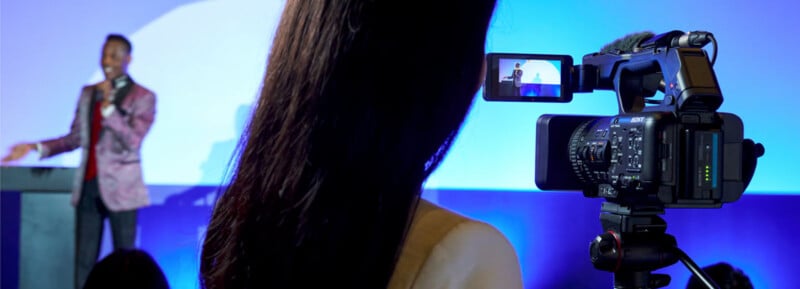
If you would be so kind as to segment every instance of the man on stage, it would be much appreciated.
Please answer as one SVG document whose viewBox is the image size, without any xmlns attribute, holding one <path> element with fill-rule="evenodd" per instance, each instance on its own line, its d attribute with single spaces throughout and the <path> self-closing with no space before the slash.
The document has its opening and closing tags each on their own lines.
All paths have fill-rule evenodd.
<svg viewBox="0 0 800 289">
<path fill-rule="evenodd" d="M 78 105 L 69 133 L 61 137 L 34 143 L 23 143 L 13 146 L 10 153 L 2 159 L 3 163 L 18 160 L 32 150 L 38 151 L 41 159 L 79 148 L 83 150 L 81 165 L 77 172 L 71 202 L 76 208 L 76 248 L 75 285 L 77 289 L 82 288 L 89 273 L 98 258 L 102 236 L 104 218 L 108 217 L 112 232 L 114 249 L 134 248 L 137 228 L 137 209 L 149 205 L 149 195 L 142 176 L 140 147 L 154 120 L 156 96 L 153 92 L 134 82 L 127 72 L 131 57 L 132 44 L 123 35 L 109 34 L 102 49 L 101 65 L 106 80 L 96 84 L 83 87 L 79 98 Z"/>
<path fill-rule="evenodd" d="M 508 79 L 512 79 L 513 81 L 513 96 L 521 96 L 521 89 L 522 83 L 521 79 L 523 72 L 523 71 L 520 66 L 520 63 L 517 62 L 511 75 L 504 78 Z"/>
</svg>

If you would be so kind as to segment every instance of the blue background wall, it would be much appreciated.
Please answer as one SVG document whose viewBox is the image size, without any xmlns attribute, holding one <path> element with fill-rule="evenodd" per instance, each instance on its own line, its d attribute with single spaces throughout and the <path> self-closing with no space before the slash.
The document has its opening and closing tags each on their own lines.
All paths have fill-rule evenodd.
<svg viewBox="0 0 800 289">
<path fill-rule="evenodd" d="M 155 124 L 143 147 L 146 182 L 151 185 L 154 205 L 142 211 L 140 246 L 154 254 L 175 288 L 195 288 L 198 249 L 213 198 L 213 186 L 222 183 L 226 165 L 260 85 L 271 40 L 284 1 L 229 0 L 225 1 L 168 0 L 160 1 L 23 1 L 1 0 L 0 13 L 0 150 L 7 150 L 13 143 L 55 137 L 67 132 L 80 86 L 100 81 L 99 52 L 106 33 L 128 34 L 134 45 L 131 73 L 136 81 L 158 92 L 158 112 Z M 704 30 L 714 32 L 720 46 L 715 70 L 726 100 L 719 110 L 738 114 L 745 122 L 745 136 L 763 143 L 768 149 L 744 198 L 719 210 L 670 210 L 665 216 L 680 245 L 701 265 L 725 260 L 743 268 L 760 288 L 788 288 L 800 283 L 800 277 L 788 271 L 798 256 L 789 244 L 800 228 L 790 212 L 800 206 L 800 187 L 793 175 L 794 164 L 800 163 L 796 150 L 798 119 L 795 112 L 800 102 L 794 95 L 794 70 L 800 63 L 789 50 L 799 45 L 800 22 L 794 14 L 798 4 L 784 1 L 638 1 L 548 1 L 500 0 L 489 33 L 487 52 L 570 54 L 579 64 L 581 57 L 628 33 L 647 30 L 660 33 L 672 30 Z M 589 241 L 599 232 L 599 200 L 585 199 L 577 193 L 540 192 L 534 183 L 535 120 L 543 113 L 608 115 L 617 113 L 617 104 L 611 91 L 577 95 L 571 104 L 488 103 L 478 98 L 450 154 L 426 184 L 426 198 L 469 216 L 490 222 L 506 234 L 519 252 L 528 288 L 608 288 L 611 274 L 592 270 L 586 253 Z M 33 154 L 15 165 L 30 166 L 76 166 L 79 160 L 78 151 L 40 162 Z M 679 264 L 666 270 L 675 280 L 670 288 L 680 288 L 689 274 Z"/>
</svg>

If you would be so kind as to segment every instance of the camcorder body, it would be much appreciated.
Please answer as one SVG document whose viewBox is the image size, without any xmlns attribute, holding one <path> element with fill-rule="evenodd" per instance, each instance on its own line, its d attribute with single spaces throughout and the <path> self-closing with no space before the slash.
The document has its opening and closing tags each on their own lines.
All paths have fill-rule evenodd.
<svg viewBox="0 0 800 289">
<path fill-rule="evenodd" d="M 716 111 L 724 100 L 710 60 L 703 46 L 714 40 L 710 33 L 672 31 L 658 35 L 629 35 L 640 40 L 616 42 L 634 44 L 621 47 L 605 48 L 600 52 L 585 55 L 581 65 L 573 65 L 570 55 L 491 53 L 487 55 L 487 68 L 484 96 L 487 101 L 570 102 L 574 94 L 603 90 L 615 90 L 619 107 L 619 114 L 611 116 L 545 114 L 538 119 L 536 129 L 535 183 L 542 190 L 581 190 L 586 197 L 599 198 L 633 209 L 694 208 L 719 208 L 722 204 L 737 201 L 745 190 L 754 169 L 755 157 L 743 157 L 744 150 L 753 150 L 752 141 L 744 139 L 742 120 L 734 114 Z M 653 99 L 657 91 L 663 92 L 663 99 Z"/>
</svg>

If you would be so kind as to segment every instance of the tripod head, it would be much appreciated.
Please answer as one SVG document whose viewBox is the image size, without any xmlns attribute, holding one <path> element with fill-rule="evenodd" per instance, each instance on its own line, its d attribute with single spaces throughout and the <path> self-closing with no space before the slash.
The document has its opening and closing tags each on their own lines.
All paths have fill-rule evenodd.
<svg viewBox="0 0 800 289">
<path fill-rule="evenodd" d="M 590 243 L 590 257 L 595 269 L 614 272 L 614 288 L 619 289 L 635 288 L 639 289 L 660 288 L 669 284 L 671 280 L 670 276 L 663 274 L 651 274 L 652 271 L 673 265 L 679 260 L 710 289 L 718 288 L 711 278 L 696 265 L 683 251 L 678 248 L 676 238 L 666 233 L 666 223 L 659 215 L 664 213 L 663 208 L 653 207 L 638 207 L 624 206 L 616 203 L 604 202 L 601 209 L 600 220 L 605 233 L 599 235 Z"/>
</svg>

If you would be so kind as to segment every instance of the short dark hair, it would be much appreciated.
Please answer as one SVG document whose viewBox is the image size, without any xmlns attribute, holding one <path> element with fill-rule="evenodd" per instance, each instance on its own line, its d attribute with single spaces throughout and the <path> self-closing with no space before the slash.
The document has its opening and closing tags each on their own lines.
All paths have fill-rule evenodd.
<svg viewBox="0 0 800 289">
<path fill-rule="evenodd" d="M 133 289 L 138 288 L 161 289 L 169 289 L 170 287 L 165 275 L 158 263 L 154 260 L 150 254 L 143 250 L 139 249 L 117 249 L 105 257 L 93 266 L 87 278 L 83 289 L 109 288 Z"/>
<path fill-rule="evenodd" d="M 132 45 L 130 41 L 124 36 L 120 34 L 109 34 L 106 39 L 106 43 L 107 43 L 111 41 L 118 41 L 122 42 L 125 46 L 126 47 L 126 51 L 129 55 L 132 51 Z"/>
</svg>

